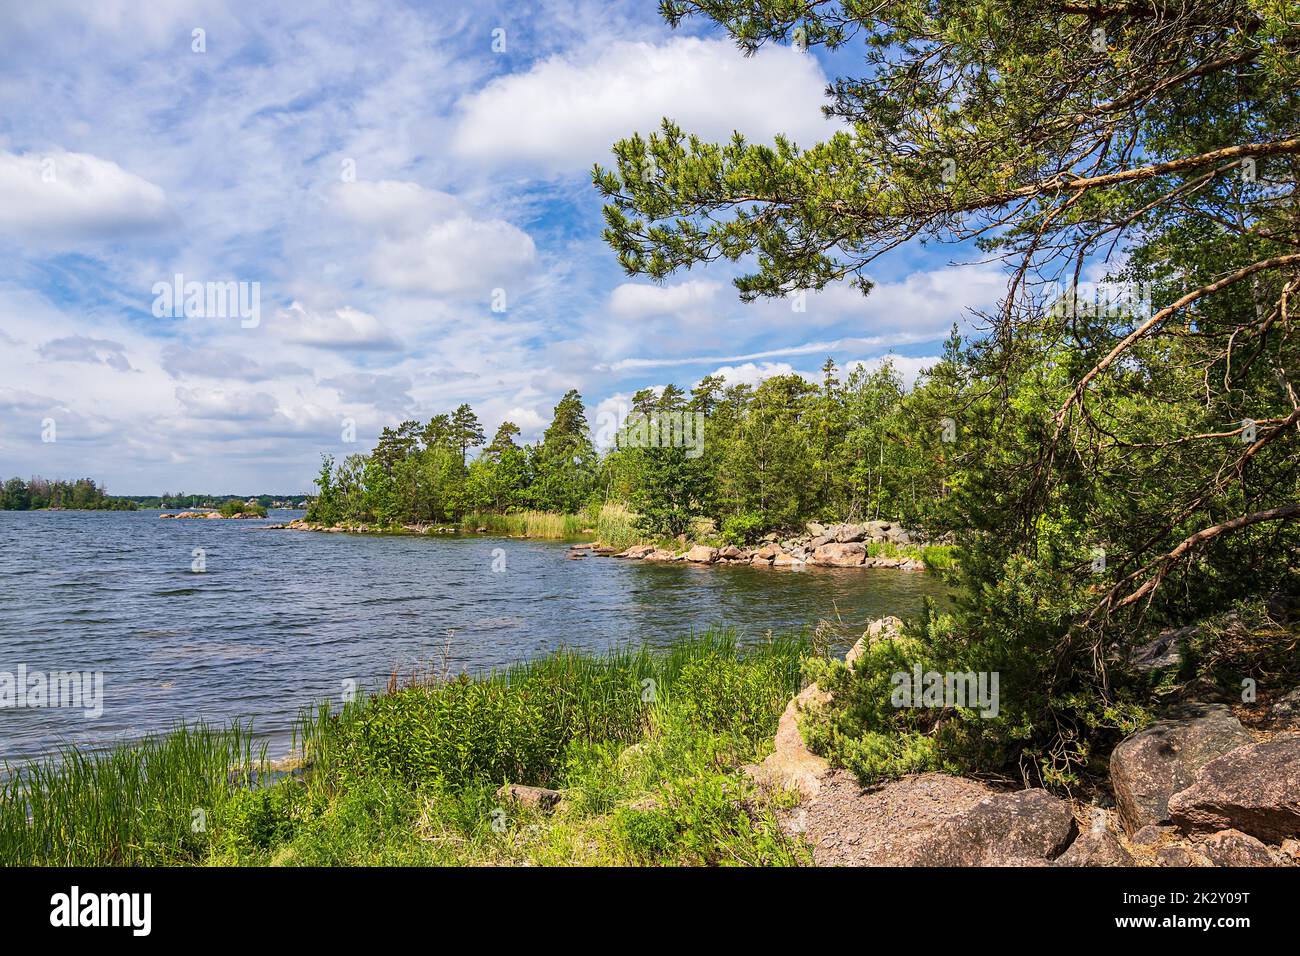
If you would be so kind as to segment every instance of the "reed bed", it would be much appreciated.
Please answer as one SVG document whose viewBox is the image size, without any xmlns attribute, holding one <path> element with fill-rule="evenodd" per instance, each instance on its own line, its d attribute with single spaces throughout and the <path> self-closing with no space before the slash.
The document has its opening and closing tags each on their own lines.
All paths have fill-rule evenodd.
<svg viewBox="0 0 1300 956">
<path fill-rule="evenodd" d="M 255 746 L 250 728 L 238 723 L 219 729 L 205 725 L 179 726 L 173 731 L 107 750 L 89 751 L 67 745 L 54 757 L 9 769 L 0 788 L 0 865 L 140 865 L 199 862 L 205 853 L 207 825 L 234 792 L 245 784 L 238 769 L 259 765 L 265 762 L 265 748 Z"/>
</svg>

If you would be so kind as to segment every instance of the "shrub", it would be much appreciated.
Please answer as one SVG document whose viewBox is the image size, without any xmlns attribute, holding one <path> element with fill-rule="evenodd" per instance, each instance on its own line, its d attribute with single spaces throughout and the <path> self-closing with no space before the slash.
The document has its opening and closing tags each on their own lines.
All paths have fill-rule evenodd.
<svg viewBox="0 0 1300 956">
<path fill-rule="evenodd" d="M 723 519 L 720 534 L 725 543 L 739 546 L 749 544 L 757 540 L 764 531 L 765 522 L 761 514 L 751 512 L 747 512 L 728 516 Z"/>
</svg>

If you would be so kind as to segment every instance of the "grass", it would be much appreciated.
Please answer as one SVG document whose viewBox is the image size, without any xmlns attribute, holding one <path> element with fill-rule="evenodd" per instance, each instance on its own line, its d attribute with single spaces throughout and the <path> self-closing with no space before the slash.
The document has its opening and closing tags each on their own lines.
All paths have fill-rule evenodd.
<svg viewBox="0 0 1300 956">
<path fill-rule="evenodd" d="M 221 729 L 182 726 L 168 734 L 149 737 L 140 742 L 103 751 L 85 751 L 66 746 L 55 759 L 35 762 L 8 774 L 0 789 L 0 865 L 84 865 L 89 866 L 199 862 L 206 854 L 205 832 L 209 819 L 245 782 L 231 769 L 264 763 L 264 749 L 256 748 L 247 729 L 237 724 Z"/>
<path fill-rule="evenodd" d="M 594 505 L 578 513 L 565 514 L 539 511 L 520 511 L 501 514 L 493 513 L 474 513 L 466 515 L 461 519 L 460 526 L 465 532 L 485 528 L 491 533 L 558 539 L 591 536 L 610 546 L 622 549 L 651 540 L 640 534 L 635 527 L 636 515 L 623 504 L 607 503 L 603 505 Z"/>
<path fill-rule="evenodd" d="M 74 750 L 28 767 L 0 795 L 0 864 L 158 864 L 275 865 L 441 864 L 786 865 L 807 862 L 806 850 L 784 834 L 775 817 L 785 798 L 758 795 L 739 768 L 766 755 L 784 703 L 801 687 L 801 666 L 812 650 L 804 639 L 778 638 L 742 650 L 729 632 L 713 631 L 680 640 L 662 652 L 624 648 L 596 656 L 568 650 L 492 673 L 400 686 L 332 710 L 327 703 L 304 714 L 297 735 L 308 769 L 299 776 L 257 780 L 229 770 L 260 760 L 243 729 L 188 728 L 90 757 Z M 561 807 L 549 816 L 497 800 L 496 791 L 505 782 L 555 787 L 566 793 Z"/>
</svg>

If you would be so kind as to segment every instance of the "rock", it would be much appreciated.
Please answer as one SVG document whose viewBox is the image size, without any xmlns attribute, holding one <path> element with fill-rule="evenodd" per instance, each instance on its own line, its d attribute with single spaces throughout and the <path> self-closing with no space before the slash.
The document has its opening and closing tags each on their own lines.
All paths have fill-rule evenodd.
<svg viewBox="0 0 1300 956">
<path fill-rule="evenodd" d="M 840 567 L 862 566 L 866 558 L 866 549 L 863 544 L 854 542 L 849 543 L 834 543 L 821 545 L 812 552 L 812 559 L 816 564 Z"/>
<path fill-rule="evenodd" d="M 873 541 L 882 541 L 886 540 L 886 535 L 893 527 L 890 522 L 878 521 L 868 521 L 865 526 L 869 539 Z"/>
<path fill-rule="evenodd" d="M 482 526 L 475 529 L 477 533 L 487 533 L 489 528 Z"/>
<path fill-rule="evenodd" d="M 1160 866 L 1168 867 L 1209 867 L 1213 865 L 1209 858 L 1185 844 L 1180 843 L 1162 847 L 1157 851 L 1156 858 Z"/>
<path fill-rule="evenodd" d="M 839 543 L 861 542 L 867 535 L 867 529 L 864 525 L 858 524 L 847 524 L 839 526 L 834 540 Z"/>
<path fill-rule="evenodd" d="M 670 562 L 676 559 L 673 552 L 666 550 L 656 548 L 644 556 L 642 560 L 650 562 Z"/>
<path fill-rule="evenodd" d="M 757 566 L 770 566 L 773 558 L 767 557 L 760 552 L 755 552 L 750 559 L 750 564 Z"/>
<path fill-rule="evenodd" d="M 772 567 L 785 567 L 795 569 L 801 568 L 805 565 L 805 561 L 798 557 L 783 552 L 776 555 L 772 562 Z"/>
<path fill-rule="evenodd" d="M 1135 862 L 1133 857 L 1112 831 L 1104 826 L 1093 828 L 1081 834 L 1060 857 L 1055 860 L 1054 865 L 1064 867 L 1134 866 Z"/>
<path fill-rule="evenodd" d="M 822 780 L 830 770 L 827 761 L 809 751 L 798 728 L 799 719 L 805 710 L 825 705 L 830 697 L 815 684 L 811 684 L 790 701 L 780 717 L 774 743 L 774 752 L 763 760 L 760 766 L 746 770 L 760 784 L 798 791 L 804 799 L 815 797 L 821 788 Z"/>
<path fill-rule="evenodd" d="M 718 549 L 703 545 L 695 545 L 685 553 L 684 558 L 686 561 L 694 563 L 713 563 L 718 558 Z"/>
<path fill-rule="evenodd" d="M 497 792 L 497 799 L 503 802 L 510 802 L 548 812 L 552 811 L 559 805 L 563 798 L 563 792 L 546 788 L 514 784 L 504 784 Z"/>
<path fill-rule="evenodd" d="M 754 557 L 763 559 L 770 561 L 781 553 L 781 549 L 774 543 L 769 542 L 761 547 L 755 552 Z"/>
<path fill-rule="evenodd" d="M 1191 785 L 1198 771 L 1209 762 L 1253 740 L 1225 705 L 1205 704 L 1186 710 L 1184 719 L 1161 720 L 1124 740 L 1115 749 L 1110 758 L 1110 777 L 1120 815 L 1127 833 L 1133 834 L 1146 825 L 1165 823 L 1170 819 L 1169 801 L 1173 795 Z"/>
<path fill-rule="evenodd" d="M 1134 648 L 1130 656 L 1130 665 L 1139 672 L 1145 672 L 1179 666 L 1182 661 L 1183 647 L 1186 637 L 1195 630 L 1194 626 L 1180 629 L 1167 629 L 1145 643 Z"/>
<path fill-rule="evenodd" d="M 1199 769 L 1192 784 L 1171 797 L 1168 806 L 1170 818 L 1185 832 L 1205 832 L 1234 829 L 1269 843 L 1279 843 L 1284 839 L 1300 837 L 1300 734 L 1288 733 L 1262 743 L 1249 743 L 1203 764 Z"/>
<path fill-rule="evenodd" d="M 846 655 L 845 663 L 848 667 L 852 668 L 868 646 L 882 639 L 892 640 L 900 636 L 903 623 L 900 619 L 894 616 L 887 616 L 871 622 L 864 633 L 855 643 Z"/>
<path fill-rule="evenodd" d="M 912 542 L 909 532 L 899 526 L 894 526 L 885 532 L 885 539 L 890 542 L 899 545 L 910 545 Z"/>
<path fill-rule="evenodd" d="M 1230 829 L 1214 833 L 1196 844 L 1199 851 L 1215 865 L 1232 867 L 1243 866 L 1275 866 L 1278 862 L 1266 846 L 1253 837 L 1235 830 Z"/>
<path fill-rule="evenodd" d="M 836 770 L 823 778 L 817 796 L 808 803 L 797 825 L 786 828 L 799 830 L 811 846 L 816 865 L 886 866 L 897 865 L 905 848 L 924 839 L 936 826 L 953 815 L 971 807 L 993 792 L 987 786 L 973 780 L 937 773 L 910 775 L 865 790 L 850 773 Z"/>
<path fill-rule="evenodd" d="M 652 545 L 635 545 L 614 556 L 616 557 L 640 560 L 645 558 L 657 549 Z"/>
<path fill-rule="evenodd" d="M 1283 722 L 1288 725 L 1300 725 L 1300 687 L 1297 687 L 1276 701 L 1270 709 L 1271 716 L 1275 719 Z"/>
<path fill-rule="evenodd" d="M 1292 839 L 1287 839 L 1282 842 L 1280 852 L 1283 857 L 1289 858 L 1293 861 L 1300 862 L 1300 840 Z"/>
<path fill-rule="evenodd" d="M 810 536 L 816 537 L 825 535 L 826 530 L 824 526 L 817 522 L 807 522 L 806 529 Z"/>
<path fill-rule="evenodd" d="M 1176 837 L 1177 833 L 1177 828 L 1171 825 L 1161 825 L 1149 824 L 1140 828 L 1130 839 L 1131 844 L 1142 846 L 1152 846 Z"/>
<path fill-rule="evenodd" d="M 773 543 L 778 541 L 780 536 L 774 532 L 772 532 L 763 536 L 762 540 L 766 543 Z"/>
<path fill-rule="evenodd" d="M 731 560 L 737 559 L 741 557 L 742 553 L 741 549 L 733 545 L 729 545 L 718 551 L 719 557 Z"/>
<path fill-rule="evenodd" d="M 1041 865 L 1053 860 L 1070 844 L 1076 833 L 1075 819 L 1068 804 L 1041 788 L 987 796 L 974 806 L 939 825 L 919 843 L 901 856 L 903 865 L 968 866 Z"/>
</svg>

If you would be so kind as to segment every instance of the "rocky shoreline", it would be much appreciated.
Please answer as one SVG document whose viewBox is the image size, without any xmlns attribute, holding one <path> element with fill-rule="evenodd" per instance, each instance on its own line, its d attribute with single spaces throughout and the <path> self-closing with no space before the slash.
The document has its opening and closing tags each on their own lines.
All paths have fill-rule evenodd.
<svg viewBox="0 0 1300 956">
<path fill-rule="evenodd" d="M 819 865 L 991 866 L 1093 866 L 1195 867 L 1300 865 L 1300 687 L 1275 702 L 1257 725 L 1247 729 L 1228 703 L 1191 701 L 1172 707 L 1162 719 L 1128 737 L 1113 750 L 1108 767 L 1112 799 L 1065 800 L 1039 788 L 1005 789 L 978 780 L 936 773 L 914 774 L 864 789 L 850 773 L 835 769 L 806 747 L 798 726 L 805 713 L 825 705 L 830 698 L 813 684 L 790 702 L 780 720 L 773 755 L 745 770 L 761 786 L 796 791 L 801 803 L 782 818 L 787 830 L 807 840 Z M 868 641 L 894 638 L 902 625 L 896 617 L 874 622 L 845 660 L 851 664 Z"/>
<path fill-rule="evenodd" d="M 810 521 L 802 534 L 784 537 L 775 533 L 768 533 L 757 547 L 713 546 L 679 540 L 677 548 L 669 548 L 658 545 L 635 545 L 622 550 L 594 541 L 569 545 L 569 558 L 579 560 L 589 555 L 655 562 L 682 562 L 707 565 L 746 565 L 776 567 L 797 571 L 812 566 L 847 568 L 890 568 L 908 571 L 925 571 L 925 563 L 917 557 L 869 555 L 870 545 L 876 543 L 908 548 L 915 544 L 912 534 L 896 522 L 870 521 L 863 523 L 822 524 Z M 460 534 L 468 529 L 430 524 L 407 524 L 393 530 L 363 525 L 323 526 L 296 519 L 287 523 L 266 525 L 262 530 L 287 530 L 341 533 Z M 486 527 L 478 527 L 472 533 L 483 534 L 490 533 Z"/>
<path fill-rule="evenodd" d="M 803 534 L 786 538 L 773 533 L 766 535 L 760 547 L 746 548 L 733 545 L 721 547 L 696 544 L 683 550 L 671 550 L 652 545 L 637 545 L 619 552 L 595 543 L 571 546 L 571 551 L 585 550 L 598 555 L 653 562 L 686 562 L 698 564 L 743 564 L 800 570 L 807 566 L 878 568 L 893 568 L 909 571 L 923 571 L 926 567 L 920 559 L 909 557 L 870 556 L 869 545 L 876 542 L 909 547 L 913 542 L 911 534 L 894 522 L 872 521 L 867 523 L 824 525 L 814 522 L 808 524 Z"/>
<path fill-rule="evenodd" d="M 226 520 L 262 518 L 266 516 L 252 513 L 240 512 L 230 515 L 224 515 L 217 511 L 184 511 L 176 513 L 163 513 L 158 516 L 162 519 L 215 519 Z"/>
</svg>

